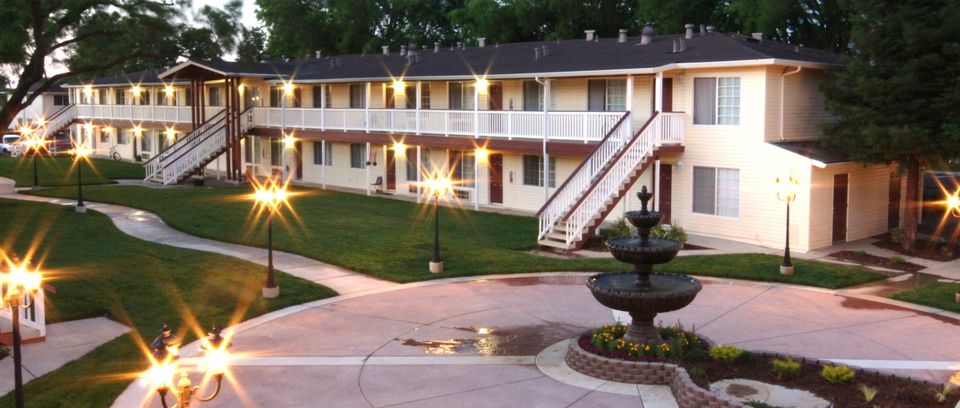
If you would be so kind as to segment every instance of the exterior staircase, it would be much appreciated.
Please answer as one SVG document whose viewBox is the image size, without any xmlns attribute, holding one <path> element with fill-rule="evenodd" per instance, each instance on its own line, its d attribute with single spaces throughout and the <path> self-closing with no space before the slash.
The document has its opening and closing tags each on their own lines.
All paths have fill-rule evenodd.
<svg viewBox="0 0 960 408">
<path fill-rule="evenodd" d="M 580 248 L 657 156 L 658 151 L 665 145 L 683 145 L 683 113 L 677 112 L 661 113 L 657 112 L 631 137 L 630 122 L 621 120 L 604 138 L 590 154 L 538 212 L 539 228 L 538 243 L 543 246 L 569 251 Z"/>
<path fill-rule="evenodd" d="M 54 133 L 62 130 L 73 123 L 77 119 L 78 109 L 75 104 L 70 104 L 57 111 L 46 120 L 47 134 Z"/>
<path fill-rule="evenodd" d="M 21 332 L 21 338 L 24 343 L 40 342 L 44 340 L 46 335 L 45 310 L 45 303 L 44 290 L 39 290 L 31 301 L 31 307 L 24 309 L 19 307 Z M 12 344 L 12 309 L 0 299 L 0 344 L 8 345 Z M 0 285 L 5 284 L 0 281 Z"/>
<path fill-rule="evenodd" d="M 152 181 L 166 185 L 183 183 L 193 175 L 198 173 L 210 163 L 216 159 L 230 147 L 226 127 L 226 111 L 222 110 L 187 135 L 152 158 L 144 163 L 145 169 L 145 181 Z M 240 114 L 241 132 L 249 128 L 253 120 L 248 114 L 252 108 L 248 108 Z"/>
</svg>

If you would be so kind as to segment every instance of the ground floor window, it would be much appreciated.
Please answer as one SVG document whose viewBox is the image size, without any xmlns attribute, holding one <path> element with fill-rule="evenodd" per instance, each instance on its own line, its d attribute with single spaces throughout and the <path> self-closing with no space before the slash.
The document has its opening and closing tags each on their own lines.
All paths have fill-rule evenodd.
<svg viewBox="0 0 960 408">
<path fill-rule="evenodd" d="M 703 167 L 695 166 L 693 172 L 693 211 L 697 213 L 734 217 L 739 217 L 739 205 L 740 181 L 738 169 Z"/>
<path fill-rule="evenodd" d="M 351 168 L 362 169 L 366 167 L 366 146 L 363 144 L 350 144 L 350 156 Z"/>
<path fill-rule="evenodd" d="M 153 150 L 153 130 L 149 130 L 144 132 L 140 138 L 140 147 L 141 151 L 152 152 Z"/>
<path fill-rule="evenodd" d="M 475 170 L 475 157 L 463 151 L 451 151 L 450 163 L 453 167 L 451 176 L 454 182 L 463 187 L 468 187 L 472 188 L 474 186 Z"/>
<path fill-rule="evenodd" d="M 110 143 L 110 137 L 108 132 L 103 130 L 101 130 L 100 135 L 100 142 L 103 143 Z"/>
<path fill-rule="evenodd" d="M 329 144 L 324 145 L 324 142 L 313 142 L 313 149 L 314 165 L 321 165 L 332 166 L 332 150 Z"/>
<path fill-rule="evenodd" d="M 118 129 L 117 132 L 117 136 L 118 138 L 117 143 L 121 145 L 127 145 L 129 142 L 129 130 L 125 129 Z"/>
<path fill-rule="evenodd" d="M 406 181 L 417 181 L 417 173 L 419 170 L 417 164 L 417 148 L 407 148 L 405 153 L 406 155 Z"/>
<path fill-rule="evenodd" d="M 523 184 L 530 186 L 538 186 L 542 187 L 544 185 L 543 178 L 543 156 L 537 155 L 523 155 Z M 550 155 L 548 166 L 549 187 L 555 187 L 556 183 L 556 158 Z"/>
<path fill-rule="evenodd" d="M 281 140 L 278 138 L 270 138 L 271 160 L 271 166 L 281 166 L 281 157 L 282 149 Z"/>
<path fill-rule="evenodd" d="M 256 164 L 260 162 L 259 157 L 259 151 L 261 139 L 258 137 L 252 136 L 248 136 L 245 142 L 244 149 L 244 153 L 245 163 Z"/>
</svg>

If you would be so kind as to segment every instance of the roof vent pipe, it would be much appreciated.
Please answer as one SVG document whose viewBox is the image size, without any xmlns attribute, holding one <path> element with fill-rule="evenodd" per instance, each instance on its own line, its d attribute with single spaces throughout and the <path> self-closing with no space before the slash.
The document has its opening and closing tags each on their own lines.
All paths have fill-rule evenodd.
<svg viewBox="0 0 960 408">
<path fill-rule="evenodd" d="M 389 48 L 390 47 L 386 45 L 381 47 L 382 49 L 382 54 L 385 55 L 389 55 L 390 53 Z"/>
<path fill-rule="evenodd" d="M 534 60 L 539 60 L 541 56 L 541 48 L 538 47 L 534 47 Z"/>
<path fill-rule="evenodd" d="M 627 41 L 627 37 L 628 31 L 627 29 L 620 29 L 618 33 L 618 41 L 619 43 L 623 43 Z"/>
<path fill-rule="evenodd" d="M 594 39 L 596 30 L 584 30 L 586 36 L 585 40 L 588 41 L 593 41 Z"/>
<path fill-rule="evenodd" d="M 679 52 L 682 52 L 686 50 L 687 48 L 686 39 L 682 38 L 680 39 L 679 40 Z"/>
<path fill-rule="evenodd" d="M 704 24 L 700 24 L 699 27 L 700 35 L 705 35 L 706 33 L 705 25 Z"/>
<path fill-rule="evenodd" d="M 322 57 L 322 51 L 320 50 L 316 50 L 315 53 L 315 58 L 317 59 L 321 59 Z"/>
<path fill-rule="evenodd" d="M 400 55 L 401 57 L 406 56 L 407 52 L 407 46 L 405 45 L 401 45 L 400 50 Z"/>
<path fill-rule="evenodd" d="M 464 47 L 463 42 L 457 42 L 456 47 L 459 48 L 463 49 Z"/>
<path fill-rule="evenodd" d="M 685 24 L 685 30 L 686 30 L 685 34 L 685 38 L 688 39 L 692 39 L 694 35 L 695 24 Z"/>
<path fill-rule="evenodd" d="M 438 53 L 440 50 L 440 42 L 434 42 L 434 53 Z"/>
<path fill-rule="evenodd" d="M 478 43 L 478 47 L 482 48 L 485 47 L 485 42 L 486 38 L 484 37 L 480 37 L 478 38 L 477 39 Z"/>
<path fill-rule="evenodd" d="M 543 45 L 542 48 L 542 57 L 545 58 L 549 55 L 549 49 L 547 45 Z"/>
<path fill-rule="evenodd" d="M 281 58 L 281 60 L 285 62 L 289 62 L 289 57 L 286 55 L 282 55 Z"/>
<path fill-rule="evenodd" d="M 675 39 L 673 41 L 673 47 L 672 52 L 674 53 L 678 53 L 679 51 L 679 46 L 678 41 L 679 40 Z"/>
<path fill-rule="evenodd" d="M 706 29 L 707 33 L 714 33 L 716 30 L 715 26 L 709 25 L 705 27 L 707 28 Z"/>
<path fill-rule="evenodd" d="M 756 40 L 761 41 L 763 40 L 763 33 L 761 32 L 756 32 L 751 34 L 752 38 Z"/>
<path fill-rule="evenodd" d="M 651 26 L 647 25 L 642 30 L 641 42 L 640 43 L 641 45 L 645 45 L 649 44 L 653 41 L 654 31 Z"/>
</svg>

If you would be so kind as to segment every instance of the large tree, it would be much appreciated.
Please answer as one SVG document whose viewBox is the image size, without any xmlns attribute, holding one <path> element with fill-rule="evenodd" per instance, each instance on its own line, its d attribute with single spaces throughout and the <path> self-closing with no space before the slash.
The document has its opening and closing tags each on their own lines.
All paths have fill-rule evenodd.
<svg viewBox="0 0 960 408">
<path fill-rule="evenodd" d="M 906 245 L 909 250 L 915 244 L 919 212 L 919 187 L 922 165 L 937 166 L 960 157 L 960 32 L 960 0 L 904 0 L 897 2 L 874 0 L 853 0 L 855 13 L 851 14 L 853 57 L 823 87 L 831 110 L 838 120 L 826 126 L 825 143 L 845 151 L 854 159 L 869 163 L 898 163 L 907 176 L 905 219 Z"/>
<path fill-rule="evenodd" d="M 179 8 L 184 5 L 184 1 L 134 0 L 0 0 L 0 62 L 0 66 L 20 78 L 0 111 L 0 129 L 7 129 L 18 112 L 31 103 L 36 97 L 56 83 L 75 76 L 108 70 L 129 60 L 155 54 L 153 43 L 158 33 L 172 32 Z M 89 43 L 107 44 L 123 42 L 128 47 L 121 49 L 113 49 L 97 58 L 70 63 L 68 71 L 53 75 L 47 74 L 47 65 L 71 56 L 76 48 Z M 35 92 L 29 93 L 32 86 Z"/>
</svg>

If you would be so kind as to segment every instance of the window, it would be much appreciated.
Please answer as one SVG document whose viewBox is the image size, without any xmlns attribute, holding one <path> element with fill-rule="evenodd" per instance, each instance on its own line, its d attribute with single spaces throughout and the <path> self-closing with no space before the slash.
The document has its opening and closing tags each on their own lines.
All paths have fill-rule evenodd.
<svg viewBox="0 0 960 408">
<path fill-rule="evenodd" d="M 324 94 L 324 107 L 327 108 L 332 108 L 332 86 L 328 84 L 324 85 L 325 89 Z"/>
<path fill-rule="evenodd" d="M 736 77 L 729 78 L 694 78 L 694 124 L 711 125 L 740 125 L 740 78 Z"/>
<path fill-rule="evenodd" d="M 351 168 L 355 168 L 362 169 L 366 167 L 366 159 L 365 144 L 350 144 L 350 152 Z"/>
<path fill-rule="evenodd" d="M 472 188 L 474 185 L 474 180 L 475 174 L 474 170 L 475 157 L 471 155 L 467 154 L 463 151 L 450 151 L 450 165 L 452 168 L 451 178 L 459 185 Z"/>
<path fill-rule="evenodd" d="M 326 107 L 322 105 L 323 99 L 323 87 L 326 85 L 317 85 L 312 87 L 312 99 L 314 108 Z"/>
<path fill-rule="evenodd" d="M 96 91 L 98 98 L 98 103 L 101 105 L 106 105 L 107 103 L 107 93 L 108 93 L 106 89 L 98 89 Z"/>
<path fill-rule="evenodd" d="M 211 87 L 208 91 L 209 100 L 208 101 L 208 106 L 221 106 L 221 88 Z"/>
<path fill-rule="evenodd" d="M 67 95 L 54 95 L 54 105 L 59 106 L 64 106 L 69 105 L 69 96 Z"/>
<path fill-rule="evenodd" d="M 332 166 L 332 150 L 330 145 L 322 142 L 313 142 L 313 147 L 314 165 L 321 165 Z"/>
<path fill-rule="evenodd" d="M 302 95 L 301 88 L 296 86 L 293 90 L 292 101 L 291 107 L 298 108 L 302 106 Z"/>
<path fill-rule="evenodd" d="M 404 90 L 405 92 L 405 105 L 406 109 L 416 109 L 416 86 L 415 85 L 411 86 L 406 86 Z"/>
<path fill-rule="evenodd" d="M 739 169 L 700 167 L 694 166 L 693 193 L 693 211 L 697 213 L 734 217 L 739 217 Z"/>
<path fill-rule="evenodd" d="M 600 79 L 588 80 L 588 111 L 626 111 L 626 81 L 621 79 L 612 80 Z"/>
<path fill-rule="evenodd" d="M 270 107 L 280 107 L 281 100 L 282 90 L 280 86 L 270 86 Z"/>
<path fill-rule="evenodd" d="M 124 105 L 126 104 L 125 99 L 125 93 L 123 89 L 115 89 L 114 93 L 115 95 L 115 104 L 120 105 Z"/>
<path fill-rule="evenodd" d="M 117 129 L 117 144 L 121 145 L 125 145 L 129 143 L 129 130 L 123 129 Z"/>
<path fill-rule="evenodd" d="M 523 155 L 523 184 L 530 186 L 543 186 L 543 158 L 539 155 Z M 549 187 L 555 187 L 556 181 L 556 158 L 550 155 L 549 160 Z"/>
<path fill-rule="evenodd" d="M 350 103 L 349 107 L 353 109 L 363 109 L 367 103 L 365 101 L 366 97 L 366 92 L 364 84 L 355 84 L 349 84 Z"/>
<path fill-rule="evenodd" d="M 260 154 L 259 154 L 261 143 L 261 138 L 256 136 L 249 136 L 246 140 L 244 147 L 244 154 L 245 162 L 253 164 L 260 163 Z"/>
<path fill-rule="evenodd" d="M 243 103 L 244 109 L 248 107 L 256 106 L 260 106 L 260 101 L 259 88 L 255 86 L 244 85 L 243 92 Z"/>
<path fill-rule="evenodd" d="M 282 149 L 281 140 L 278 138 L 270 138 L 271 162 L 271 166 L 281 166 L 281 157 Z"/>
<path fill-rule="evenodd" d="M 150 94 L 149 89 L 144 88 L 144 90 L 143 88 L 138 96 L 139 104 L 140 105 L 149 105 L 150 103 Z"/>
<path fill-rule="evenodd" d="M 454 110 L 474 110 L 474 89 L 475 87 L 473 83 L 453 82 L 449 82 L 448 87 L 449 109 Z"/>
<path fill-rule="evenodd" d="M 101 130 L 100 135 L 100 142 L 103 143 L 110 143 L 110 137 L 108 132 L 104 130 Z"/>
<path fill-rule="evenodd" d="M 171 93 L 168 94 L 164 88 L 158 95 L 158 104 L 166 106 L 176 106 L 177 102 L 177 94 L 175 90 Z"/>
<path fill-rule="evenodd" d="M 142 135 L 140 139 L 140 147 L 141 151 L 149 152 L 153 152 L 153 130 L 145 130 Z"/>
<path fill-rule="evenodd" d="M 543 95 L 544 91 L 542 85 L 536 81 L 523 81 L 523 111 L 543 111 Z"/>
<path fill-rule="evenodd" d="M 417 152 L 416 148 L 406 148 L 406 181 L 417 181 L 417 172 L 419 171 L 417 163 Z"/>
<path fill-rule="evenodd" d="M 423 82 L 421 85 L 421 109 L 430 109 L 431 104 L 430 97 L 430 92 L 431 88 L 429 82 Z"/>
<path fill-rule="evenodd" d="M 192 89 L 188 88 L 187 87 L 184 91 L 185 99 L 185 106 L 193 106 L 192 91 Z"/>
</svg>

